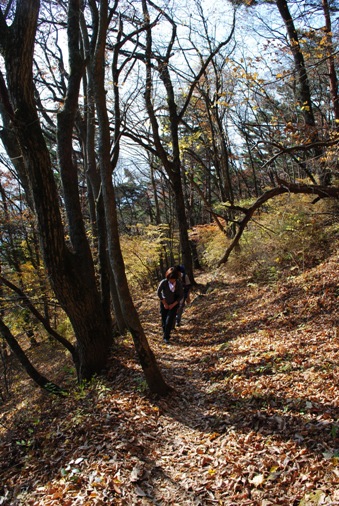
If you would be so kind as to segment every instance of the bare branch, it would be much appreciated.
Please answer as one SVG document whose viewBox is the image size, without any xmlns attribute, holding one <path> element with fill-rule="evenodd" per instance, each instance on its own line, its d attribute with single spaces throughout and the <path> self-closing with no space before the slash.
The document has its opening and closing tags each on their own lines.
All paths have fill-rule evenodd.
<svg viewBox="0 0 339 506">
<path fill-rule="evenodd" d="M 218 262 L 218 266 L 227 262 L 230 255 L 239 242 L 242 235 L 246 227 L 256 210 L 273 197 L 286 193 L 318 195 L 318 197 L 314 202 L 324 198 L 330 198 L 339 199 L 339 187 L 332 187 L 316 185 L 310 185 L 290 183 L 280 179 L 278 179 L 279 186 L 269 190 L 262 194 L 251 207 L 245 210 L 245 217 L 238 223 L 239 227 L 237 234 L 225 252 L 223 256 Z M 228 209 L 235 209 L 231 204 Z"/>
</svg>

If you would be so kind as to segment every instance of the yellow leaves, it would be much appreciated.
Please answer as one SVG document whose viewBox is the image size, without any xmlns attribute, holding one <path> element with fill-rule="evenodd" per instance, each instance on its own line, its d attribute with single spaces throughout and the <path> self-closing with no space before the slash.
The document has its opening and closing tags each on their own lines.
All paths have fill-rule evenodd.
<svg viewBox="0 0 339 506">
<path fill-rule="evenodd" d="M 201 138 L 202 133 L 199 129 L 198 131 L 191 134 L 191 135 L 182 136 L 179 142 L 179 147 L 181 152 L 188 148 L 193 148 L 193 146 L 195 150 L 199 150 L 201 146 L 200 138 Z"/>
<path fill-rule="evenodd" d="M 308 102 L 306 101 L 304 102 L 303 103 L 300 108 L 303 111 L 310 111 L 310 106 Z"/>
<path fill-rule="evenodd" d="M 231 104 L 230 103 L 223 100 L 218 100 L 217 103 L 219 105 L 226 107 L 226 108 L 231 106 Z"/>
<path fill-rule="evenodd" d="M 210 476 L 214 476 L 216 474 L 216 470 L 214 469 L 210 469 L 209 468 L 208 473 Z"/>
<path fill-rule="evenodd" d="M 329 34 L 326 33 L 321 39 L 317 42 L 319 46 L 324 46 L 328 45 Z"/>
</svg>

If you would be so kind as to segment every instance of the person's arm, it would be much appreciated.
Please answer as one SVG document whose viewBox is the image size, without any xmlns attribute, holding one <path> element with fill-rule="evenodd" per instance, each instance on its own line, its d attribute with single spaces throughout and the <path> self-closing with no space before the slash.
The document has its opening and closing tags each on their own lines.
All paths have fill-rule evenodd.
<svg viewBox="0 0 339 506">
<path fill-rule="evenodd" d="M 166 284 L 167 280 L 162 280 L 159 285 L 157 292 L 157 294 L 162 304 L 164 305 L 165 309 L 169 309 L 169 306 L 166 300 L 167 299 L 163 297 L 165 294 L 165 282 Z"/>
<path fill-rule="evenodd" d="M 173 307 L 178 304 L 180 303 L 180 302 L 184 297 L 184 289 L 182 284 L 180 280 L 178 280 L 175 292 L 176 298 L 175 302 L 173 303 Z"/>
</svg>

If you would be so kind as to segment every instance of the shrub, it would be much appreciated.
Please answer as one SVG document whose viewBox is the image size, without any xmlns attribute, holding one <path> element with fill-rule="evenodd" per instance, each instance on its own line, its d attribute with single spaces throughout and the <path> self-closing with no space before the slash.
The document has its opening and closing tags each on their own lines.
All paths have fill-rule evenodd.
<svg viewBox="0 0 339 506">
<path fill-rule="evenodd" d="M 179 240 L 175 237 L 171 237 L 168 225 L 163 225 L 157 226 L 149 225 L 145 227 L 141 225 L 138 228 L 138 233 L 121 236 L 121 244 L 125 265 L 127 277 L 131 291 L 135 291 L 149 289 L 155 287 L 163 273 L 161 267 L 163 264 L 165 271 L 171 263 L 179 263 L 174 258 L 174 251 L 178 252 L 179 248 Z"/>
<path fill-rule="evenodd" d="M 309 196 L 284 195 L 273 200 L 262 210 L 254 216 L 240 242 L 240 252 L 231 254 L 227 268 L 239 274 L 245 273 L 258 282 L 272 282 L 284 275 L 296 275 L 324 260 L 334 247 L 339 233 L 337 218 L 337 205 L 325 200 L 312 205 Z"/>
</svg>

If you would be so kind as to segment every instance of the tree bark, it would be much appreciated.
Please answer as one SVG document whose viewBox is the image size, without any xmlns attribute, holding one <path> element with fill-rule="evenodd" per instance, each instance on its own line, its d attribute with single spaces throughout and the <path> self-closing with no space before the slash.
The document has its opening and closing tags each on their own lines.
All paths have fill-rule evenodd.
<svg viewBox="0 0 339 506">
<path fill-rule="evenodd" d="M 137 312 L 132 300 L 128 285 L 120 244 L 115 197 L 112 177 L 112 173 L 118 160 L 120 136 L 120 117 L 118 109 L 119 105 L 119 92 L 118 81 L 114 81 L 115 107 L 114 152 L 111 158 L 111 151 L 110 126 L 107 111 L 104 81 L 105 42 L 107 37 L 108 17 L 108 0 L 101 0 L 99 14 L 99 22 L 95 44 L 95 50 L 91 64 L 91 68 L 93 79 L 98 125 L 98 134 L 100 148 L 98 154 L 101 179 L 103 202 L 104 202 L 109 256 L 116 287 L 117 287 L 123 317 L 133 339 L 135 348 L 148 385 L 152 392 L 162 395 L 168 394 L 170 388 L 164 380 L 159 369 L 154 355 L 149 346 Z M 94 3 L 92 9 L 96 9 Z M 118 43 L 115 49 L 118 50 Z M 114 67 L 114 72 L 118 71 Z"/>
<path fill-rule="evenodd" d="M 18 139 L 25 166 L 25 172 L 33 198 L 44 261 L 51 284 L 61 305 L 69 317 L 75 333 L 79 357 L 78 379 L 88 378 L 102 370 L 106 363 L 110 346 L 112 341 L 110 329 L 104 317 L 95 281 L 94 270 L 84 232 L 83 224 L 78 222 L 81 218 L 77 206 L 72 200 L 76 179 L 73 166 L 69 164 L 69 145 L 72 139 L 65 139 L 61 131 L 59 137 L 66 150 L 65 154 L 59 152 L 64 178 L 64 187 L 70 181 L 70 187 L 65 198 L 75 211 L 74 216 L 69 214 L 72 249 L 67 248 L 64 236 L 64 230 L 58 205 L 59 200 L 48 150 L 42 132 L 35 104 L 32 69 L 35 35 L 40 4 L 38 0 L 17 0 L 15 19 L 8 28 L 0 12 L 0 46 L 5 62 L 9 101 L 14 114 L 12 118 L 13 128 Z M 69 16 L 76 15 L 79 9 L 79 2 L 71 0 Z M 70 100 L 74 101 L 76 94 L 76 80 L 79 76 L 74 76 L 70 90 Z M 72 112 L 67 118 L 73 121 Z M 68 116 L 66 111 L 63 116 Z M 71 127 L 66 131 L 71 132 Z"/>
<path fill-rule="evenodd" d="M 95 104 L 92 74 L 88 65 L 84 77 L 84 89 L 85 99 L 84 120 L 79 117 L 79 127 L 82 143 L 86 175 L 87 179 L 89 200 L 90 205 L 93 242 L 97 251 L 98 272 L 100 279 L 100 285 L 101 301 L 106 319 L 109 325 L 114 327 L 116 323 L 121 335 L 126 331 L 126 326 L 122 317 L 120 305 L 109 262 L 106 233 L 105 216 L 105 211 L 102 198 L 100 174 L 96 159 L 95 148 Z M 80 26 L 84 51 L 84 58 L 89 58 L 91 54 L 91 47 L 85 18 L 81 14 L 80 21 Z M 111 301 L 114 309 L 116 322 L 112 322 L 111 311 Z"/>
<path fill-rule="evenodd" d="M 51 327 L 49 323 L 41 314 L 35 307 L 31 301 L 25 293 L 21 289 L 5 278 L 0 274 L 0 281 L 9 288 L 20 296 L 20 302 L 29 309 L 32 314 L 37 320 L 41 322 L 47 332 L 53 337 L 61 344 L 71 353 L 74 363 L 78 363 L 77 353 L 75 348 L 69 341 L 59 334 Z"/>
<path fill-rule="evenodd" d="M 5 340 L 28 374 L 33 380 L 37 385 L 51 393 L 58 395 L 65 395 L 65 393 L 59 386 L 55 384 L 39 373 L 30 361 L 18 342 L 12 334 L 1 318 L 0 319 L 0 332 L 2 336 Z"/>
<path fill-rule="evenodd" d="M 334 117 L 336 121 L 335 127 L 338 131 L 339 128 L 339 107 L 338 86 L 338 82 L 336 70 L 335 65 L 335 60 L 334 56 L 335 52 L 333 44 L 332 31 L 330 11 L 328 0 L 322 0 L 322 3 L 325 20 L 326 43 L 327 63 L 329 72 L 330 94 L 333 106 Z"/>
<path fill-rule="evenodd" d="M 311 127 L 315 126 L 311 96 L 307 73 L 304 60 L 303 54 L 300 47 L 298 35 L 286 0 L 277 0 L 277 6 L 281 16 L 285 24 L 289 38 L 291 51 L 293 55 L 296 69 L 299 80 L 299 98 L 306 124 Z M 317 135 L 310 140 L 314 141 L 317 139 Z"/>
<path fill-rule="evenodd" d="M 308 76 L 302 51 L 300 46 L 297 32 L 291 15 L 288 6 L 287 0 L 277 0 L 277 6 L 286 27 L 290 42 L 290 48 L 295 62 L 295 66 L 299 81 L 299 90 L 298 97 L 307 128 L 305 133 L 308 137 L 310 142 L 315 143 L 319 140 L 319 136 L 313 112 L 312 100 L 311 95 Z M 316 157 L 321 157 L 323 151 L 321 147 L 316 145 L 314 153 L 315 152 Z M 320 174 L 322 174 L 323 170 L 320 163 Z"/>
</svg>

